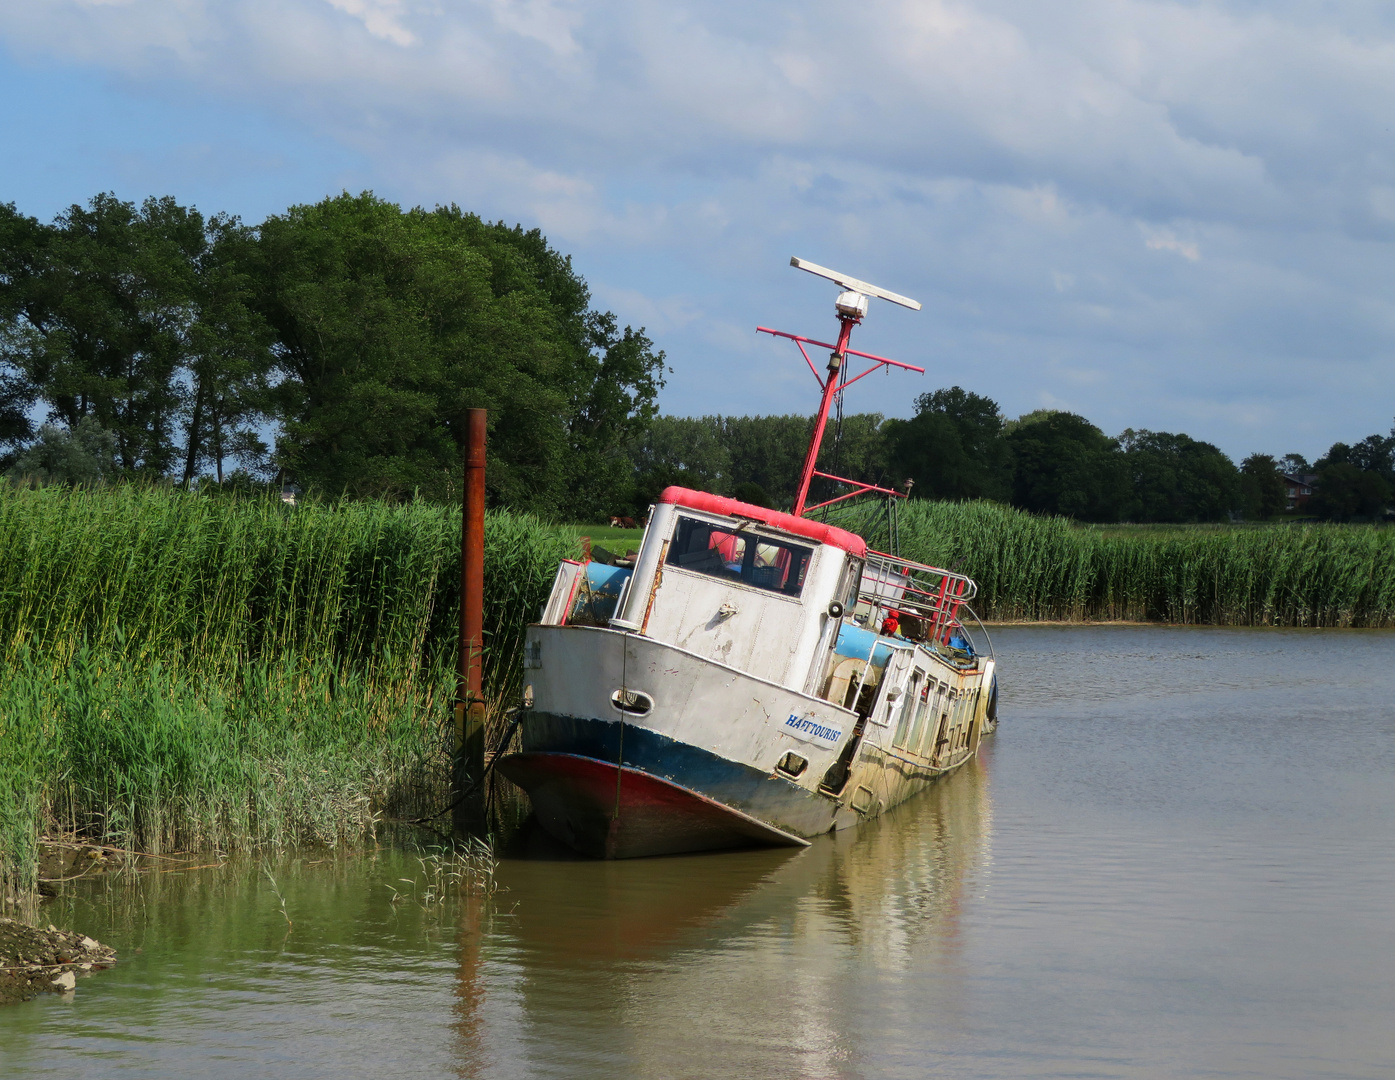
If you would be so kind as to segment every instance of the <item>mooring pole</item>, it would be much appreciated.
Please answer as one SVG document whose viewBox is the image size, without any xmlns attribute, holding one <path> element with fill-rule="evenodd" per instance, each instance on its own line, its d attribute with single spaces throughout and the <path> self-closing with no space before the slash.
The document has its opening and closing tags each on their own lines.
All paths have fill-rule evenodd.
<svg viewBox="0 0 1395 1080">
<path fill-rule="evenodd" d="M 479 834 L 484 833 L 485 707 L 482 696 L 484 511 L 485 507 L 486 409 L 468 409 L 461 542 L 461 597 L 456 697 L 454 707 L 457 756 L 455 774 L 457 805 L 455 819 L 458 830 Z"/>
</svg>

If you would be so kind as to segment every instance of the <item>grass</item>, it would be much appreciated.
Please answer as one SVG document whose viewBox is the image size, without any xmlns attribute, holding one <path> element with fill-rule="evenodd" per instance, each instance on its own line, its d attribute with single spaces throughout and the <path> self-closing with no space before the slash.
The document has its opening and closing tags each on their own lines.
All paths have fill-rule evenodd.
<svg viewBox="0 0 1395 1080">
<path fill-rule="evenodd" d="M 1039 517 L 989 502 L 945 503 L 914 500 L 901 508 L 900 551 L 908 557 L 966 572 L 979 583 L 978 613 L 989 620 L 1143 620 L 1224 625 L 1382 627 L 1395 626 L 1395 529 L 1377 526 L 1309 524 L 1235 527 L 1080 527 L 1063 518 Z M 842 514 L 839 522 L 862 532 L 874 547 L 886 548 L 885 513 L 877 506 Z"/>
<path fill-rule="evenodd" d="M 211 499 L 163 488 L 130 486 L 78 491 L 0 485 L 0 801 L 0 891 L 33 887 L 36 837 L 45 827 L 76 831 L 128 849 L 233 848 L 350 838 L 384 813 L 412 816 L 443 806 L 459 593 L 459 514 L 439 507 L 366 502 L 288 507 L 272 499 Z M 900 549 L 906 556 L 968 572 L 980 585 L 979 614 L 995 620 L 1154 620 L 1242 625 L 1395 626 L 1395 528 L 1320 525 L 1232 528 L 1081 527 L 992 504 L 913 502 L 901 508 Z M 581 535 L 620 554 L 639 542 L 638 530 L 549 525 L 522 514 L 492 513 L 486 521 L 485 684 L 496 716 L 519 692 L 523 627 L 539 613 L 561 557 L 578 555 Z M 835 515 L 885 550 L 884 513 L 873 505 Z"/>
<path fill-rule="evenodd" d="M 622 556 L 629 550 L 637 550 L 643 535 L 643 529 L 623 529 L 606 526 L 595 526 L 581 524 L 567 526 L 568 531 L 573 532 L 579 538 L 588 536 L 593 544 L 605 547 L 613 553 Z"/>
<path fill-rule="evenodd" d="M 0 788 L 11 795 L 0 801 L 0 885 L 22 890 L 34 885 L 34 838 L 43 827 L 75 830 L 121 846 L 150 851 L 341 839 L 363 829 L 377 813 L 435 810 L 443 799 L 444 755 L 459 603 L 459 514 L 433 506 L 357 503 L 289 508 L 273 500 L 213 500 L 166 489 L 129 486 L 80 491 L 0 485 Z M 486 518 L 485 686 L 496 713 L 519 693 L 523 627 L 538 614 L 561 557 L 577 553 L 576 534 L 521 515 L 495 513 Z"/>
<path fill-rule="evenodd" d="M 9 664 L 22 650 L 61 666 L 84 643 L 94 650 L 225 675 L 249 662 L 288 657 L 346 665 L 384 679 L 413 679 L 453 663 L 459 596 L 459 513 L 425 504 L 398 506 L 369 502 L 290 508 L 273 499 L 224 501 L 131 484 L 104 490 L 0 487 L 0 663 Z M 523 624 L 544 600 L 559 558 L 577 552 L 575 534 L 521 514 L 491 513 L 486 520 L 485 679 L 500 694 L 517 678 Z"/>
</svg>

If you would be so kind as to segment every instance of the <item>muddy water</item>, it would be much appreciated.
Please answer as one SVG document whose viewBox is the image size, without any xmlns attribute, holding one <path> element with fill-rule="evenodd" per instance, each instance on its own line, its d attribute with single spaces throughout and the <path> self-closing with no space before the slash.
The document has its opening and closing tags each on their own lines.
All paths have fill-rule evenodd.
<svg viewBox="0 0 1395 1080">
<path fill-rule="evenodd" d="M 125 1077 L 864 1077 L 1388 1077 L 1395 1074 L 1395 636 L 1377 633 L 1015 628 L 994 635 L 1006 674 L 1001 727 L 982 760 L 876 823 L 798 852 L 761 851 L 605 864 L 567 860 L 539 846 L 500 865 L 492 904 L 435 900 L 419 853 L 391 844 L 348 857 L 296 859 L 148 876 L 136 883 L 74 884 L 47 914 L 122 949 L 119 967 L 82 982 L 73 1000 L 38 1000 L 0 1012 L 0 1076 Z"/>
</svg>

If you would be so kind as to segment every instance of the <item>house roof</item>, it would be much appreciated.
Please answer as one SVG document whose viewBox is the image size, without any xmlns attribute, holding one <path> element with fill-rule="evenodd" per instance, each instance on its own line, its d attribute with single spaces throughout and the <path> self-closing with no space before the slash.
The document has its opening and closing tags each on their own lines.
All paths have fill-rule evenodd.
<svg viewBox="0 0 1395 1080">
<path fill-rule="evenodd" d="M 840 548 L 859 558 L 866 557 L 867 545 L 863 538 L 838 527 L 700 491 L 670 485 L 661 493 L 657 501 L 716 514 L 741 518 L 759 522 L 787 532 Z"/>
</svg>

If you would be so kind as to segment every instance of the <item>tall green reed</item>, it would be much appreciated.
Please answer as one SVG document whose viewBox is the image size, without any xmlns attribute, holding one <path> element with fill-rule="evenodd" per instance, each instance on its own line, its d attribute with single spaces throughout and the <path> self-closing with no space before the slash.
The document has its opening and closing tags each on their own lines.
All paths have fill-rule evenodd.
<svg viewBox="0 0 1395 1080">
<path fill-rule="evenodd" d="M 965 572 L 978 581 L 980 598 L 974 605 L 982 617 L 999 620 L 1147 620 L 1228 625 L 1382 627 L 1395 625 L 1395 528 L 1317 524 L 1230 528 L 1191 528 L 1136 530 L 1078 526 L 1063 518 L 1033 516 L 992 502 L 950 503 L 916 500 L 900 507 L 899 550 L 908 557 Z M 876 548 L 889 544 L 884 512 L 869 505 L 840 515 L 839 523 L 862 532 Z"/>
<path fill-rule="evenodd" d="M 449 682 L 425 689 L 385 688 L 359 673 L 291 660 L 250 666 L 235 689 L 154 662 L 94 653 L 84 645 L 58 673 L 24 653 L 15 659 L 0 690 L 0 773 L 12 798 L 0 803 L 0 870 L 13 892 L 32 887 L 36 836 L 43 827 L 156 854 L 173 848 L 226 849 L 309 840 L 332 843 L 359 835 L 382 813 L 419 813 L 445 798 L 446 748 L 445 710 L 431 707 L 449 696 Z"/>
<path fill-rule="evenodd" d="M 15 794 L 0 801 L 0 885 L 32 886 L 34 838 L 41 825 L 66 827 L 133 847 L 223 846 L 350 835 L 384 807 L 431 810 L 440 797 L 459 604 L 459 512 L 418 504 L 350 503 L 288 507 L 275 500 L 214 500 L 158 487 L 122 486 L 94 491 L 0 485 L 0 789 Z M 523 515 L 492 513 L 486 518 L 485 694 L 498 704 L 518 696 L 524 625 L 536 617 L 561 558 L 575 552 L 575 535 Z"/>
<path fill-rule="evenodd" d="M 459 512 L 422 504 L 398 506 L 367 502 L 289 507 L 274 499 L 216 500 L 155 487 L 124 486 L 90 491 L 0 485 L 0 664 L 8 664 L 22 649 L 61 666 L 85 642 L 91 649 L 225 675 L 249 662 L 289 656 L 344 666 L 387 680 L 415 678 L 453 664 L 459 595 Z M 508 693 L 517 681 L 523 628 L 544 601 L 559 559 L 575 552 L 575 536 L 527 516 L 495 511 L 486 518 L 485 677 L 494 694 Z"/>
</svg>

